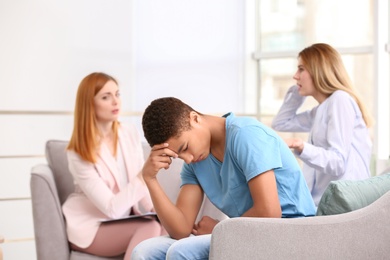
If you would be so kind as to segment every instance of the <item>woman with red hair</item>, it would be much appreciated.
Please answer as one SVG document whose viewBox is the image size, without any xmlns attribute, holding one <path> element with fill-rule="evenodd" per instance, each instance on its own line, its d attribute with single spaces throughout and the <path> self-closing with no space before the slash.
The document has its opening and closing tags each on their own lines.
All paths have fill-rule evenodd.
<svg viewBox="0 0 390 260">
<path fill-rule="evenodd" d="M 100 256 L 110 257 L 125 254 L 125 259 L 129 259 L 133 248 L 140 242 L 145 239 L 164 234 L 164 230 L 156 220 L 139 218 L 128 221 L 121 221 L 102 223 L 101 219 L 117 219 L 133 214 L 141 214 L 141 208 L 147 211 L 152 211 L 153 207 L 150 196 L 142 177 L 141 171 L 144 163 L 142 146 L 140 138 L 135 127 L 124 127 L 118 120 L 121 107 L 120 93 L 117 82 L 114 78 L 104 73 L 92 73 L 84 78 L 79 85 L 76 101 L 74 116 L 74 127 L 72 136 L 67 149 L 69 168 L 75 183 L 75 191 L 68 198 L 62 207 L 66 220 L 68 238 L 72 249 Z"/>
</svg>

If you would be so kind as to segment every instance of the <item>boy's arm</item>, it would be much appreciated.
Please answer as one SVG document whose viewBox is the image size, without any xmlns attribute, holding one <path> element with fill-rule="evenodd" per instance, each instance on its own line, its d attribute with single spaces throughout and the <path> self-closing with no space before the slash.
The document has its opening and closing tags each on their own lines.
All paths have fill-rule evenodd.
<svg viewBox="0 0 390 260">
<path fill-rule="evenodd" d="M 248 183 L 251 195 L 253 199 L 254 203 L 252 208 L 251 208 L 242 215 L 242 217 L 269 217 L 280 218 L 282 214 L 280 204 L 278 197 L 276 182 L 273 169 L 258 175 L 251 179 Z M 193 234 L 198 235 L 207 234 L 211 233 L 213 229 L 218 222 L 219 221 L 206 216 L 202 218 L 200 222 L 194 227 Z"/>
<path fill-rule="evenodd" d="M 251 208 L 242 215 L 242 217 L 264 217 L 281 218 L 282 214 L 281 208 L 278 196 L 276 181 L 275 176 L 273 170 L 269 170 L 251 179 L 248 184 L 253 201 L 253 207 Z"/>
<path fill-rule="evenodd" d="M 190 235 L 195 221 L 203 200 L 203 192 L 199 185 L 184 185 L 180 190 L 177 200 L 176 205 L 171 202 L 158 181 L 156 177 L 159 170 L 163 168 L 168 169 L 171 161 L 170 157 L 178 157 L 175 153 L 167 148 L 167 146 L 163 144 L 164 145 L 157 145 L 153 147 L 148 159 L 146 161 L 143 170 L 143 177 L 149 191 L 156 212 L 160 221 L 171 237 L 175 239 L 181 239 Z"/>
</svg>

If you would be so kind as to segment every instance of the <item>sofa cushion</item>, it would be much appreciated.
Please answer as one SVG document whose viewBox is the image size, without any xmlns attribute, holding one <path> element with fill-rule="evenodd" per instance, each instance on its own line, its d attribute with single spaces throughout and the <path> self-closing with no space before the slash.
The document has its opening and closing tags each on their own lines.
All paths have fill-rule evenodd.
<svg viewBox="0 0 390 260">
<path fill-rule="evenodd" d="M 363 180 L 346 180 L 332 181 L 325 191 L 319 203 L 316 216 L 325 215 L 332 215 L 345 213 L 362 208 L 369 205 L 390 190 L 390 173 L 387 174 L 376 176 Z"/>
</svg>

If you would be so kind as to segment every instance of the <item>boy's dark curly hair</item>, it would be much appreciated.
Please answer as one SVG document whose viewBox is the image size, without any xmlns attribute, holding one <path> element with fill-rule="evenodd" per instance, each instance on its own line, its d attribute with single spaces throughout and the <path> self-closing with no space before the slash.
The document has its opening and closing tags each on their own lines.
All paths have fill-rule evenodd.
<svg viewBox="0 0 390 260">
<path fill-rule="evenodd" d="M 190 112 L 194 111 L 200 114 L 189 106 L 178 99 L 173 97 L 164 97 L 152 101 L 145 111 L 142 118 L 142 125 L 145 137 L 150 146 L 163 143 L 172 137 L 179 137 L 183 131 L 191 130 L 190 121 Z"/>
</svg>

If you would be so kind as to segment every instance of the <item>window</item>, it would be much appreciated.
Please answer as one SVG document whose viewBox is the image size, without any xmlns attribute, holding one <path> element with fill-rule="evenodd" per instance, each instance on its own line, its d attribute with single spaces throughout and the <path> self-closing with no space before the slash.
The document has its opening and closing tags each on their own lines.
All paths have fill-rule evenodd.
<svg viewBox="0 0 390 260">
<path fill-rule="evenodd" d="M 389 71 L 388 63 L 389 57 L 385 60 L 377 58 L 383 57 L 384 53 L 379 53 L 388 38 L 383 38 L 383 35 L 389 36 L 388 20 L 384 21 L 383 17 L 387 18 L 389 11 L 387 1 L 372 0 L 360 1 L 347 0 L 343 1 L 333 0 L 319 0 L 315 1 L 307 0 L 256 0 L 257 13 L 256 22 L 256 52 L 254 57 L 258 65 L 258 77 L 257 88 L 251 97 L 255 96 L 257 100 L 251 99 L 255 103 L 257 117 L 266 124 L 270 125 L 273 118 L 279 109 L 288 88 L 296 82 L 292 78 L 296 70 L 298 53 L 304 48 L 314 43 L 323 42 L 330 44 L 340 52 L 346 68 L 353 83 L 366 102 L 368 108 L 373 115 L 377 116 L 378 104 L 388 103 L 389 98 L 389 75 L 380 74 L 378 69 L 383 67 Z M 389 104 L 381 106 L 388 118 L 377 123 L 371 130 L 372 137 L 375 141 L 374 154 L 378 152 L 378 137 L 385 141 L 385 148 L 381 147 L 382 159 L 388 159 L 390 142 L 389 137 Z M 301 109 L 310 108 L 318 104 L 314 99 L 308 98 Z M 285 137 L 298 136 L 306 139 L 306 134 L 298 133 L 279 133 Z M 384 96 L 384 100 L 380 101 L 380 95 Z M 386 83 L 379 86 L 378 81 Z M 379 127 L 386 131 L 378 131 Z M 378 34 L 382 38 L 378 41 Z M 384 91 L 378 88 L 388 89 Z M 379 22 L 378 17 L 383 19 Z"/>
</svg>

